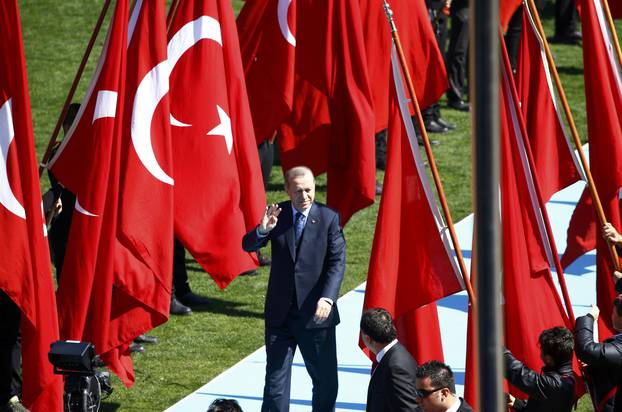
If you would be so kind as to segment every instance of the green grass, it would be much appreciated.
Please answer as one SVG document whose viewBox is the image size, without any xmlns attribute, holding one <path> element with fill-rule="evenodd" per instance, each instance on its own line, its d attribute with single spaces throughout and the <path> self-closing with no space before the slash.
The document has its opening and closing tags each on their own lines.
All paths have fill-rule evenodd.
<svg viewBox="0 0 622 412">
<path fill-rule="evenodd" d="M 172 317 L 169 322 L 153 331 L 159 339 L 159 345 L 147 347 L 147 353 L 134 356 L 137 379 L 133 389 L 127 390 L 115 379 L 115 393 L 104 403 L 104 410 L 141 411 L 163 410 L 219 374 L 263 344 L 263 324 L 262 315 L 268 272 L 264 267 L 257 277 L 239 277 L 224 291 L 220 290 L 188 255 L 188 267 L 193 290 L 210 298 L 211 304 L 189 317 Z M 102 4 L 103 0 L 20 0 L 37 151 L 40 159 L 50 136 Z M 450 209 L 456 222 L 471 212 L 471 132 L 469 115 L 444 108 L 443 117 L 459 126 L 455 131 L 434 138 L 442 142 L 433 148 Z M 344 230 L 348 245 L 346 274 L 341 293 L 349 291 L 365 280 L 378 207 L 377 203 L 373 206 L 356 214 Z M 585 109 L 582 74 L 582 56 L 580 47 L 554 45 L 553 49 L 559 69 L 581 135 L 585 141 Z M 104 37 L 101 33 L 74 100 L 79 101 L 84 93 L 100 52 Z M 280 171 L 274 168 L 268 199 L 271 203 L 283 199 Z M 545 14 L 545 29 L 552 35 L 552 12 L 549 8 Z M 324 200 L 325 181 L 321 176 L 318 180 L 318 199 Z M 582 399 L 579 411 L 589 411 L 589 401 Z M 236 13 L 243 2 L 233 0 Z M 45 177 L 42 181 L 43 189 L 49 185 Z"/>
</svg>

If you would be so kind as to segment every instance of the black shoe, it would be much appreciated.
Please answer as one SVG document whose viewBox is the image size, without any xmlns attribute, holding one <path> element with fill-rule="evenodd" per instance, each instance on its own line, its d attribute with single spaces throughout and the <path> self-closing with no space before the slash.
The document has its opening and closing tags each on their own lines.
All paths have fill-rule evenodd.
<svg viewBox="0 0 622 412">
<path fill-rule="evenodd" d="M 150 344 L 157 344 L 157 337 L 149 335 L 144 334 L 140 334 L 137 338 L 134 339 L 134 343 L 138 343 L 139 344 L 143 343 Z"/>
<path fill-rule="evenodd" d="M 449 129 L 441 125 L 434 120 L 430 120 L 425 122 L 425 128 L 427 132 L 432 133 L 446 133 Z"/>
<path fill-rule="evenodd" d="M 260 266 L 270 266 L 271 264 L 271 260 L 269 257 L 258 251 L 257 254 L 258 259 Z"/>
<path fill-rule="evenodd" d="M 556 35 L 551 39 L 551 43 L 563 44 L 574 45 L 580 45 L 582 41 L 582 34 L 577 31 L 562 35 Z"/>
<path fill-rule="evenodd" d="M 255 276 L 259 275 L 259 271 L 255 269 L 251 270 L 250 270 L 240 273 L 239 276 Z"/>
<path fill-rule="evenodd" d="M 461 100 L 448 100 L 448 104 L 447 102 L 448 107 L 455 109 L 455 110 L 467 112 L 470 111 L 470 104 Z"/>
<path fill-rule="evenodd" d="M 129 349 L 130 353 L 144 353 L 145 351 L 145 349 L 141 344 L 134 342 L 129 345 Z"/>
<path fill-rule="evenodd" d="M 172 295 L 171 302 L 170 310 L 170 314 L 175 315 L 190 315 L 192 314 L 192 310 L 188 307 L 179 302 L 174 295 Z"/>
<path fill-rule="evenodd" d="M 191 291 L 181 296 L 177 297 L 178 301 L 182 304 L 188 307 L 210 304 L 208 298 L 196 294 Z"/>
<path fill-rule="evenodd" d="M 436 123 L 448 129 L 448 130 L 452 130 L 456 129 L 456 125 L 452 123 L 447 121 L 441 117 L 439 115 L 439 117 L 435 119 Z"/>
<path fill-rule="evenodd" d="M 440 141 L 431 139 L 429 139 L 430 145 L 434 146 L 439 145 L 440 145 Z M 421 136 L 417 135 L 417 139 L 418 143 L 420 146 L 424 146 L 424 144 L 423 140 Z"/>
</svg>

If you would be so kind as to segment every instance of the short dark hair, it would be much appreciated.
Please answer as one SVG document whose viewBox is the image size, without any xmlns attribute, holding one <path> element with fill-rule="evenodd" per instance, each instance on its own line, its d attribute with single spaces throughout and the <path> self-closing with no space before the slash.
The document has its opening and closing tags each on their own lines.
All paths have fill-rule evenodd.
<svg viewBox="0 0 622 412">
<path fill-rule="evenodd" d="M 433 387 L 439 389 L 444 388 L 448 388 L 450 392 L 455 393 L 455 381 L 453 373 L 450 367 L 442 362 L 435 360 L 431 360 L 419 366 L 416 373 L 416 378 L 419 379 L 429 378 Z"/>
<path fill-rule="evenodd" d="M 543 354 L 551 356 L 556 366 L 558 366 L 571 360 L 573 355 L 574 345 L 573 334 L 567 327 L 557 326 L 543 331 L 539 337 L 539 344 Z"/>
<path fill-rule="evenodd" d="M 617 295 L 613 302 L 614 308 L 615 309 L 618 316 L 621 317 L 622 317 L 622 294 L 618 294 L 620 295 Z"/>
<path fill-rule="evenodd" d="M 384 344 L 389 343 L 397 338 L 397 332 L 392 320 L 391 315 L 385 309 L 379 308 L 372 308 L 365 311 L 362 316 L 360 324 L 360 327 L 363 333 L 378 343 Z"/>
<path fill-rule="evenodd" d="M 241 407 L 235 399 L 230 399 L 218 398 L 212 402 L 207 411 L 208 412 L 242 412 Z"/>
</svg>

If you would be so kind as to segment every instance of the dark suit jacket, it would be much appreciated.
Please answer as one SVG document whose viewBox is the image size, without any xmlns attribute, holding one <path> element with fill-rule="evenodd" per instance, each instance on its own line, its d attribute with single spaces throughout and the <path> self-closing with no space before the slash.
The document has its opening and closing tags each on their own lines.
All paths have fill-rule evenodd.
<svg viewBox="0 0 622 412">
<path fill-rule="evenodd" d="M 279 203 L 281 210 L 276 227 L 265 237 L 259 237 L 255 228 L 245 235 L 242 242 L 244 250 L 248 252 L 255 251 L 264 246 L 271 240 L 272 254 L 272 262 L 265 306 L 266 327 L 278 327 L 284 324 L 293 305 L 297 308 L 300 317 L 308 328 L 334 327 L 339 321 L 337 306 L 337 300 L 345 269 L 345 241 L 339 222 L 339 214 L 321 203 L 312 204 L 298 248 L 295 245 L 295 236 L 291 201 Z M 317 324 L 313 319 L 318 300 L 322 297 L 333 299 L 333 308 L 328 320 Z"/>
<path fill-rule="evenodd" d="M 384 355 L 373 373 L 368 387 L 367 408 L 367 412 L 415 411 L 417 407 L 415 400 L 415 383 L 417 367 L 417 363 L 406 349 L 399 342 Z"/>
</svg>

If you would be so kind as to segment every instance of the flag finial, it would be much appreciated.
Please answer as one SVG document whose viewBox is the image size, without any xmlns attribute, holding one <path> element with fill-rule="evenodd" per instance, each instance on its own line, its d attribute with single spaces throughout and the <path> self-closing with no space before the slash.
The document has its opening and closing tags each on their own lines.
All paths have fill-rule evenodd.
<svg viewBox="0 0 622 412">
<path fill-rule="evenodd" d="M 394 14 L 389 4 L 386 0 L 384 0 L 384 9 L 391 28 L 392 33 L 397 32 L 397 29 L 393 18 L 393 14 Z"/>
</svg>

